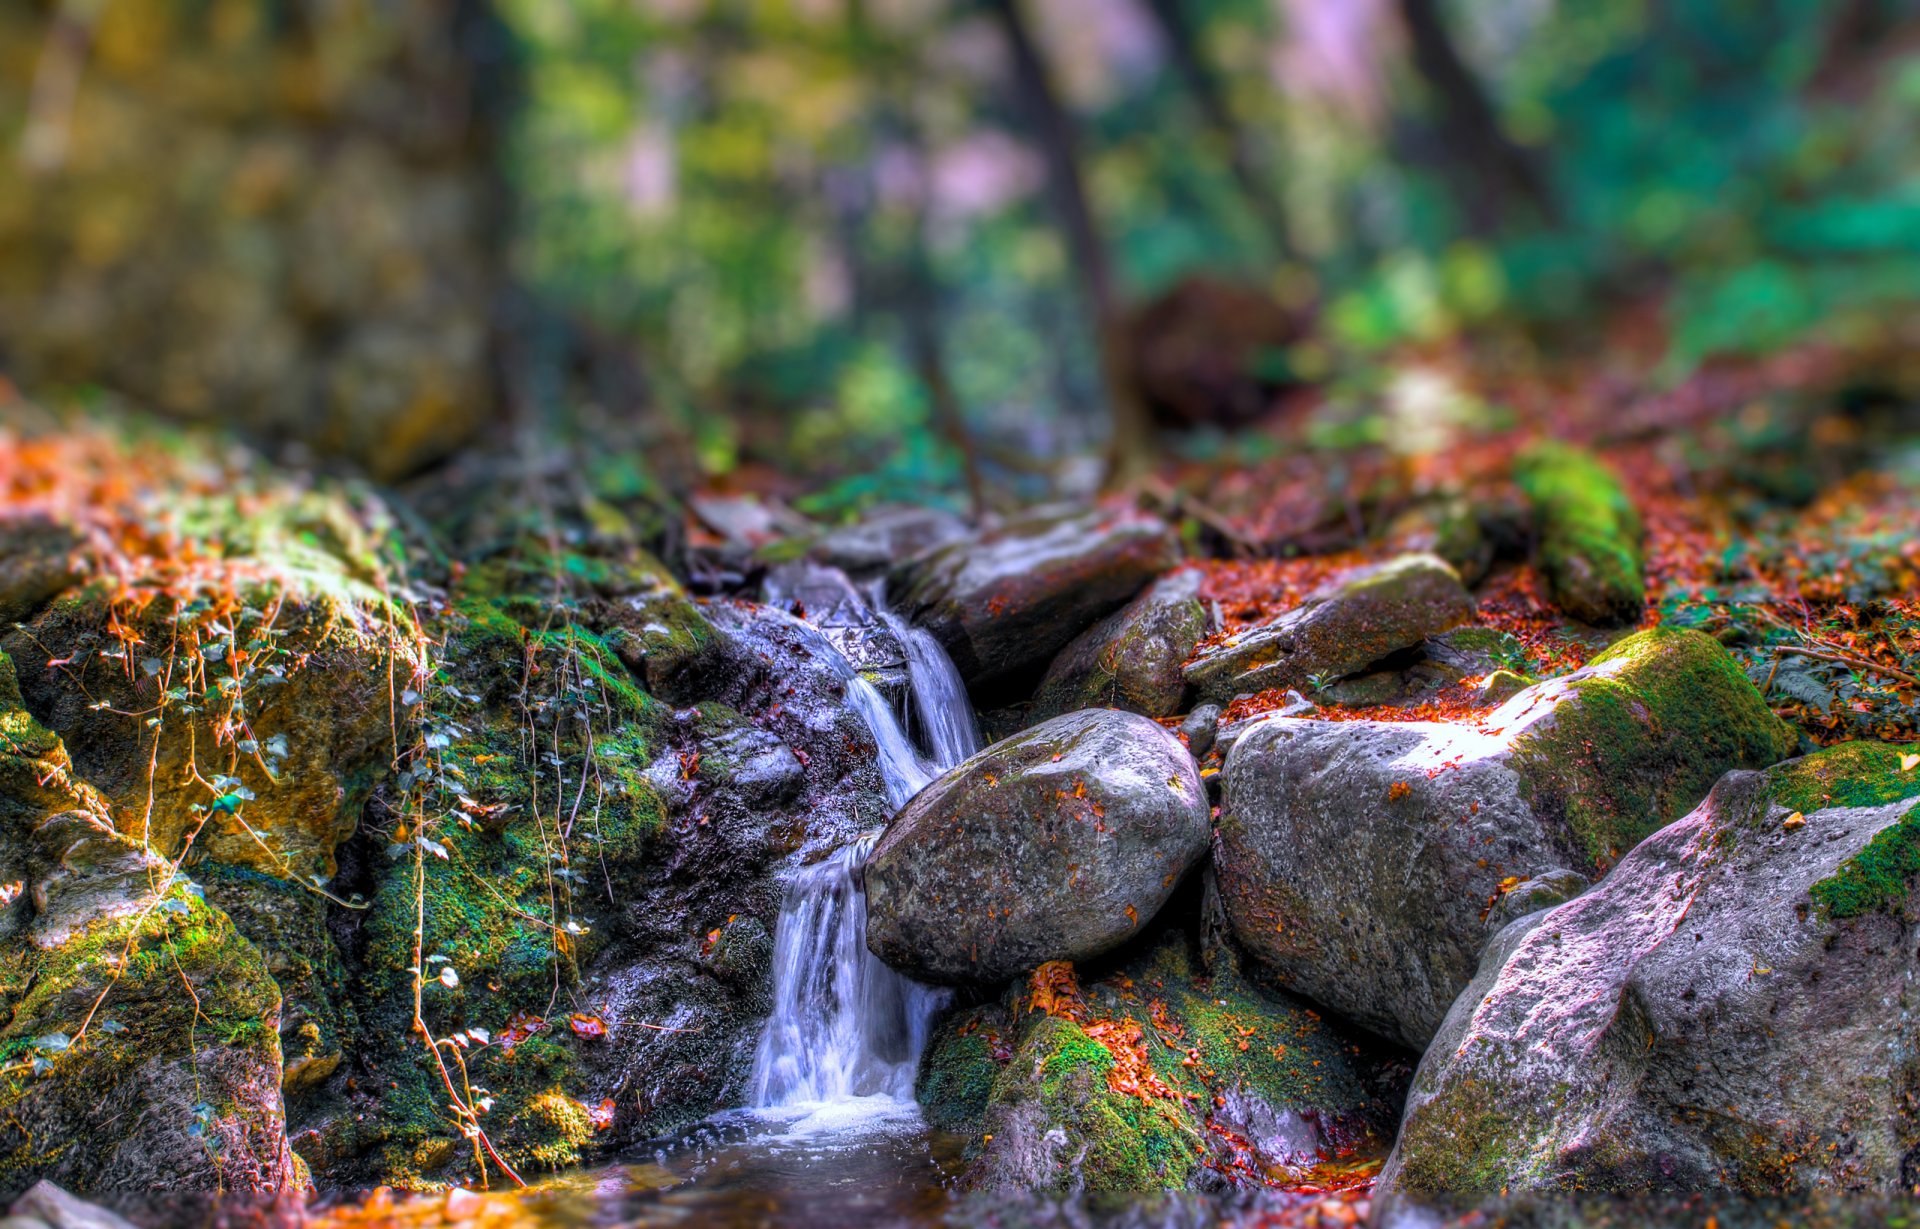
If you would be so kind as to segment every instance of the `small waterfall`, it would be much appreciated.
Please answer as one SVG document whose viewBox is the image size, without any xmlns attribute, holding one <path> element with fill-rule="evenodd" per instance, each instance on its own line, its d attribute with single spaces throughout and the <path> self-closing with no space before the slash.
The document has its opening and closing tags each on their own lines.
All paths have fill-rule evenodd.
<svg viewBox="0 0 1920 1229">
<path fill-rule="evenodd" d="M 857 875 L 878 834 L 869 834 L 801 872 L 790 885 L 777 927 L 774 960 L 775 1003 L 756 1055 L 753 1094 L 755 1106 L 765 1108 L 840 1101 L 855 1097 L 880 1097 L 895 1101 L 910 1101 L 916 1070 L 931 1018 L 945 995 L 897 974 L 872 956 L 865 944 L 864 900 Z"/>
<path fill-rule="evenodd" d="M 929 631 L 912 626 L 893 612 L 882 611 L 880 617 L 901 642 L 906 653 L 915 719 L 939 772 L 947 771 L 981 749 L 981 736 L 964 683 L 952 660 Z"/>
<path fill-rule="evenodd" d="M 879 835 L 868 834 L 800 872 L 789 883 L 776 929 L 773 1011 L 763 1030 L 754 1062 L 752 1097 L 756 1109 L 818 1105 L 870 1097 L 892 1104 L 911 1103 L 915 1075 L 931 1021 L 947 995 L 894 972 L 866 950 L 865 899 L 859 872 Z M 890 803 L 896 811 L 936 776 L 978 750 L 979 736 L 963 684 L 950 660 L 931 636 L 884 615 L 907 651 L 912 708 L 932 753 L 926 757 L 912 742 L 888 701 L 847 664 L 847 701 L 872 730 Z"/>
</svg>

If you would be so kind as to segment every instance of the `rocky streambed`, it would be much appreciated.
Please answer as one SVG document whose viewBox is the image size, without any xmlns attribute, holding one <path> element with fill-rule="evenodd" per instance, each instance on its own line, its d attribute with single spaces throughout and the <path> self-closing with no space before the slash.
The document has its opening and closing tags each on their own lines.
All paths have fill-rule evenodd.
<svg viewBox="0 0 1920 1229">
<path fill-rule="evenodd" d="M 1591 456 L 1546 448 L 1516 459 L 1525 557 L 1550 618 L 1587 649 L 1576 669 L 1490 619 L 1485 542 L 1393 532 L 1254 619 L 1225 613 L 1215 577 L 1169 524 L 1131 504 L 1036 510 L 975 525 L 932 510 L 888 509 L 837 529 L 798 523 L 750 501 L 706 500 L 667 567 L 643 506 L 554 501 L 548 523 L 521 522 L 451 476 L 404 496 L 298 483 L 233 453 L 136 457 L 114 436 L 71 437 L 11 488 L 0 529 L 0 1197 L 47 1199 L 43 1180 L 152 1224 L 204 1214 L 282 1216 L 318 1193 L 339 1223 L 683 1216 L 704 1223 L 968 1223 L 1104 1214 L 1178 1223 L 1419 1223 L 1496 1203 L 1563 1209 L 1596 1200 L 1896 1199 L 1920 1184 L 1912 1003 L 1920 759 L 1898 744 L 1818 741 L 1782 720 L 1725 639 L 1648 614 L 1645 530 L 1617 476 Z"/>
</svg>

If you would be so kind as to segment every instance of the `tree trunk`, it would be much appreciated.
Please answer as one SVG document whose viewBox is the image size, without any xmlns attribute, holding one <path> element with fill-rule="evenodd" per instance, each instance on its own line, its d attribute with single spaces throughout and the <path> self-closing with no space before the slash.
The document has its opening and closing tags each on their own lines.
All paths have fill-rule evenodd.
<svg viewBox="0 0 1920 1229">
<path fill-rule="evenodd" d="M 1511 219 L 1517 204 L 1524 204 L 1545 221 L 1554 222 L 1557 211 L 1543 176 L 1532 155 L 1503 131 L 1488 95 L 1455 44 L 1437 0 L 1397 0 L 1411 47 L 1414 67 L 1433 95 L 1451 177 L 1470 226 L 1479 231 L 1488 231 Z"/>
<path fill-rule="evenodd" d="M 1095 324 L 1102 378 L 1109 404 L 1111 426 L 1107 478 L 1109 489 L 1130 485 L 1151 467 L 1151 426 L 1127 357 L 1127 331 L 1106 247 L 1086 193 L 1081 173 L 1076 125 L 1056 93 L 1042 55 L 1016 0 L 986 0 L 986 6 L 999 24 L 1010 50 L 1016 89 L 1047 164 L 1049 196 Z"/>
<path fill-rule="evenodd" d="M 1297 260 L 1284 203 L 1270 182 L 1263 176 L 1251 139 L 1234 115 L 1219 80 L 1201 50 L 1187 7 L 1191 0 L 1148 0 L 1148 5 L 1159 26 L 1172 61 L 1203 122 L 1226 153 L 1227 164 L 1249 208 L 1268 235 L 1276 256 L 1283 262 Z"/>
</svg>

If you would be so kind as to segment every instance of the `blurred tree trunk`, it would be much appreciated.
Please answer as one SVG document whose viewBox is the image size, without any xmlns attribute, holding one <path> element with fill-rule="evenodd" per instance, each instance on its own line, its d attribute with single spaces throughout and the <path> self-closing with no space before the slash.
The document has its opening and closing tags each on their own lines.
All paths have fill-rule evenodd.
<svg viewBox="0 0 1920 1229">
<path fill-rule="evenodd" d="M 1544 176 L 1533 155 L 1510 138 L 1502 128 L 1488 94 L 1460 52 L 1440 10 L 1440 0 L 1396 0 L 1409 41 L 1414 67 L 1433 96 L 1448 174 L 1472 229 L 1487 232 L 1512 219 L 1522 206 L 1551 224 L 1558 213 Z"/>
<path fill-rule="evenodd" d="M 1015 86 L 1047 165 L 1049 194 L 1084 296 L 1094 315 L 1102 377 L 1109 404 L 1111 427 L 1106 484 L 1110 489 L 1129 485 L 1147 472 L 1151 464 L 1151 426 L 1129 362 L 1126 325 L 1106 245 L 1088 198 L 1081 173 L 1076 125 L 1055 90 L 1045 61 L 1020 9 L 1019 0 L 986 0 L 986 6 L 1003 31 L 1011 57 Z"/>
<path fill-rule="evenodd" d="M 1225 150 L 1228 166 L 1249 208 L 1269 236 L 1277 258 L 1286 263 L 1297 259 L 1284 203 L 1263 172 L 1252 141 L 1228 104 L 1225 89 L 1203 52 L 1189 9 L 1191 0 L 1148 0 L 1148 5 L 1158 25 L 1175 68 L 1214 140 Z"/>
</svg>

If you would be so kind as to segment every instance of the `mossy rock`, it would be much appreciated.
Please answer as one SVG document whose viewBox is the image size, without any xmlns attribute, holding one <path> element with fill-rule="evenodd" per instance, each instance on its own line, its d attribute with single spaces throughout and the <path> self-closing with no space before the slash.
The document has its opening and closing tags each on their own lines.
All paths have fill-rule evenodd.
<svg viewBox="0 0 1920 1229">
<path fill-rule="evenodd" d="M 32 944 L 11 945 L 0 960 L 0 1002 L 10 1017 L 0 1035 L 0 1196 L 10 1200 L 41 1177 L 86 1193 L 276 1192 L 301 1181 L 283 1129 L 277 1027 L 281 995 L 256 951 L 221 912 L 178 883 L 153 907 L 133 916 L 103 919 L 48 950 Z"/>
<path fill-rule="evenodd" d="M 1324 1159 L 1384 1152 L 1406 1065 L 1388 1052 L 1371 1050 L 1302 1004 L 1249 983 L 1229 951 L 1217 950 L 1211 971 L 1197 964 L 1179 927 L 1164 927 L 1130 956 L 1089 971 L 1083 988 L 1068 966 L 1050 966 L 996 1002 L 954 1012 L 939 1023 L 921 1069 L 916 1091 L 934 1127 L 965 1136 L 965 1190 L 1105 1194 L 1217 1187 L 1256 1171 L 1299 1173 Z M 1228 1139 L 1246 1141 L 1238 1153 Z"/>
<path fill-rule="evenodd" d="M 1884 746 L 1848 743 L 1762 772 L 1727 773 L 1700 806 L 1635 846 L 1604 879 L 1576 898 L 1506 926 L 1489 947 L 1479 972 L 1449 1013 L 1415 1080 L 1398 1144 L 1376 1191 L 1379 1213 L 1395 1224 L 1411 1202 L 1445 1215 L 1499 1196 L 1625 1195 L 1792 1197 L 1823 1190 L 1905 1195 L 1912 1185 L 1911 1107 L 1920 1089 L 1906 1040 L 1912 1034 L 1911 941 L 1917 918 L 1910 887 L 1920 870 L 1919 786 Z M 1816 796 L 1834 802 L 1816 810 L 1799 807 Z"/>
<path fill-rule="evenodd" d="M 1795 732 L 1772 713 L 1736 661 L 1714 639 L 1696 631 L 1656 627 L 1625 638 L 1591 660 L 1585 668 L 1527 691 L 1493 714 L 1488 724 L 1515 730 L 1511 756 L 1526 783 L 1522 790 L 1540 814 L 1565 824 L 1595 869 L 1606 867 L 1646 834 L 1692 809 L 1725 770 L 1766 767 L 1790 755 L 1798 743 Z"/>
<path fill-rule="evenodd" d="M 1717 641 L 1698 632 L 1656 628 L 1627 637 L 1580 671 L 1528 687 L 1477 725 L 1265 717 L 1240 734 L 1226 760 L 1213 858 L 1228 919 L 1240 940 L 1290 987 L 1409 1047 L 1424 1048 L 1475 970 L 1509 893 L 1545 876 L 1597 877 L 1643 838 L 1684 814 L 1729 770 L 1766 768 L 1791 753 L 1796 740 Z"/>
<path fill-rule="evenodd" d="M 1157 718 L 1180 712 L 1186 685 L 1181 668 L 1208 629 L 1208 615 L 1199 597 L 1200 573 L 1188 569 L 1161 579 L 1119 611 L 1096 624 L 1067 645 L 1051 663 L 1035 694 L 1029 718 L 1038 720 L 1085 708 L 1117 708 Z"/>
<path fill-rule="evenodd" d="M 1645 611 L 1643 526 L 1637 509 L 1617 474 L 1591 453 L 1561 443 L 1547 442 L 1530 447 L 1515 458 L 1514 478 L 1532 505 L 1539 562 L 1556 605 L 1574 618 L 1600 627 L 1637 623 Z"/>
</svg>

